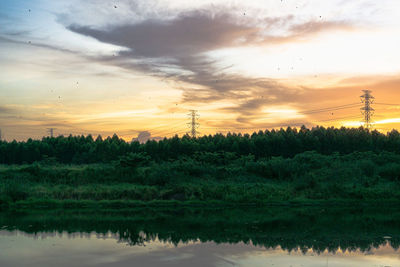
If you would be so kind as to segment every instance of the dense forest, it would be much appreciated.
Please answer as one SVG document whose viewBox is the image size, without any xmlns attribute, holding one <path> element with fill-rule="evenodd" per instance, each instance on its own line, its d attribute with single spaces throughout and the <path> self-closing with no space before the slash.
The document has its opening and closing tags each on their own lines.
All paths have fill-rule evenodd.
<svg viewBox="0 0 400 267">
<path fill-rule="evenodd" d="M 210 153 L 228 152 L 235 156 L 252 155 L 256 158 L 267 158 L 276 156 L 291 157 L 306 151 L 313 151 L 325 155 L 329 155 L 335 152 L 342 154 L 348 154 L 356 151 L 361 152 L 369 151 L 376 152 L 388 151 L 389 152 L 400 153 L 400 135 L 398 131 L 394 130 L 386 134 L 361 128 L 333 128 L 316 127 L 309 130 L 303 126 L 299 129 L 293 128 L 261 131 L 250 134 L 241 134 L 229 133 L 225 135 L 219 134 L 193 138 L 186 135 L 180 138 L 177 136 L 159 141 L 149 141 L 142 145 L 137 141 L 129 143 L 115 135 L 104 140 L 99 135 L 95 140 L 91 135 L 85 136 L 60 136 L 55 138 L 45 137 L 41 140 L 34 140 L 30 139 L 25 142 L 10 142 L 0 141 L 0 164 L 17 164 L 32 163 L 36 161 L 53 161 L 66 164 L 80 164 L 112 162 L 129 153 L 146 153 L 151 159 L 156 161 L 176 159 L 183 156 L 189 156 L 205 152 Z"/>
<path fill-rule="evenodd" d="M 103 140 L 99 137 L 94 141 L 91 136 L 44 138 L 40 141 L 29 140 L 25 142 L 2 142 L 0 146 L 2 164 L 0 168 L 0 206 L 19 208 L 36 206 L 43 207 L 100 207 L 132 207 L 140 205 L 183 202 L 195 204 L 204 203 L 254 204 L 262 205 L 275 203 L 333 201 L 340 203 L 367 202 L 376 204 L 400 202 L 400 134 L 396 131 L 385 134 L 360 128 L 356 129 L 314 128 L 309 130 L 303 127 L 299 130 L 289 128 L 285 130 L 260 132 L 249 135 L 234 134 L 207 136 L 197 138 L 177 137 L 141 144 L 137 142 L 128 143 L 116 136 Z"/>
</svg>

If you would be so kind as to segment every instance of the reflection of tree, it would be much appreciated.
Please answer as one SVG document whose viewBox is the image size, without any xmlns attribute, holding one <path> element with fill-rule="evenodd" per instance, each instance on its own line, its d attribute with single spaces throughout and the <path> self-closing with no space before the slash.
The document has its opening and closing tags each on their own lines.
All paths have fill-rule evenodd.
<svg viewBox="0 0 400 267">
<path fill-rule="evenodd" d="M 391 235 L 390 244 L 397 249 L 400 244 L 400 210 L 386 209 L 371 209 L 363 210 L 362 208 L 346 209 L 301 208 L 272 208 L 264 209 L 258 208 L 236 209 L 188 209 L 162 210 L 137 209 L 132 211 L 116 212 L 59 211 L 15 213 L 0 213 L 0 226 L 5 225 L 8 230 L 18 229 L 28 234 L 51 235 L 57 233 L 90 233 L 95 232 L 100 235 L 111 234 L 121 242 L 125 242 L 131 245 L 143 245 L 158 238 L 161 241 L 175 244 L 199 240 L 203 242 L 210 241 L 218 243 L 235 243 L 242 242 L 268 248 L 274 248 L 278 246 L 287 251 L 301 251 L 305 253 L 310 249 L 318 253 L 325 251 L 335 252 L 339 249 L 353 251 L 358 249 L 365 251 L 384 245 L 387 241 L 384 236 Z"/>
</svg>

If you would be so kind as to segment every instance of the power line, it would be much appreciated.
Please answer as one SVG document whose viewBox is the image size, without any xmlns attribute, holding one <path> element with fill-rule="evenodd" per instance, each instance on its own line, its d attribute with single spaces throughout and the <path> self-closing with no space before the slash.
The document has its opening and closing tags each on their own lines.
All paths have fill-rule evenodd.
<svg viewBox="0 0 400 267">
<path fill-rule="evenodd" d="M 187 131 L 186 130 L 182 130 L 180 131 L 175 131 L 167 133 L 164 135 L 167 136 L 172 134 L 176 135 L 175 134 L 187 133 Z"/>
<path fill-rule="evenodd" d="M 263 128 L 261 127 L 202 127 L 202 129 L 234 129 L 243 130 L 258 129 Z"/>
<path fill-rule="evenodd" d="M 360 105 L 360 103 L 358 102 L 356 103 L 352 103 L 341 105 L 328 107 L 315 109 L 305 110 L 302 111 L 302 113 L 317 112 L 322 111 L 320 110 L 334 109 L 338 108 L 351 106 Z"/>
<path fill-rule="evenodd" d="M 396 106 L 400 106 L 400 104 L 396 104 L 386 103 L 373 103 L 377 105 L 381 105 Z"/>
<path fill-rule="evenodd" d="M 300 113 L 305 114 L 312 114 L 326 112 L 333 111 L 337 110 L 346 109 L 357 107 L 363 104 L 359 103 L 351 103 L 353 104 L 342 105 L 333 107 L 317 109 L 313 110 L 303 111 Z"/>
<path fill-rule="evenodd" d="M 166 132 L 177 131 L 182 131 L 183 129 L 176 127 L 168 127 L 170 128 L 159 130 L 160 131 L 151 132 L 150 130 L 151 135 L 153 136 L 158 135 L 162 135 L 166 133 Z M 181 124 L 182 124 L 182 122 L 178 123 Z"/>
<path fill-rule="evenodd" d="M 182 124 L 182 121 L 177 121 L 177 122 L 164 125 L 162 125 L 152 128 L 144 130 L 142 131 L 148 131 L 150 132 L 155 130 L 158 129 L 166 127 L 171 127 L 172 125 L 176 125 L 180 124 L 178 125 Z"/>
<path fill-rule="evenodd" d="M 175 130 L 175 131 L 168 132 L 163 134 L 156 134 L 159 135 L 164 135 L 162 136 L 166 137 L 172 134 L 176 134 L 187 133 L 187 130 L 178 130 L 180 131 Z M 154 137 L 153 134 L 152 136 Z"/>
<path fill-rule="evenodd" d="M 326 108 L 307 110 L 299 113 L 306 114 L 313 114 L 326 112 L 338 110 L 345 109 L 355 108 L 362 105 L 361 103 L 352 103 L 348 104 L 329 107 Z M 182 131 L 165 132 L 175 127 L 172 127 L 181 123 L 179 121 L 172 124 L 159 126 L 151 129 L 145 130 L 150 132 L 152 136 L 161 135 L 168 135 L 172 133 L 178 133 Z M 198 136 L 199 132 L 197 131 L 199 124 L 197 121 L 199 116 L 196 110 L 190 110 L 189 116 L 191 120 L 188 124 L 190 128 L 190 132 L 187 133 L 194 137 L 193 133 Z M 232 129 L 243 130 L 260 129 L 260 127 L 207 127 L 206 129 Z M 193 120 L 193 111 L 195 115 Z M 163 129 L 164 127 L 168 127 L 168 129 Z M 161 129 L 154 132 L 152 132 L 157 129 Z"/>
<path fill-rule="evenodd" d="M 267 127 L 257 126 L 255 127 L 202 127 L 202 129 L 224 129 L 230 130 L 232 129 L 243 130 L 260 129 L 258 130 L 269 128 L 274 128 L 272 127 Z M 294 124 L 290 124 L 293 126 L 301 126 L 305 123 L 296 123 Z M 283 126 L 281 127 L 285 127 L 287 126 Z M 286 124 L 281 124 L 284 125 Z"/>
<path fill-rule="evenodd" d="M 176 122 L 174 123 L 169 125 L 165 125 L 158 127 L 152 128 L 154 129 L 144 130 L 145 131 L 149 132 L 152 136 L 156 136 L 157 135 L 162 134 L 168 131 L 172 131 L 170 130 L 176 128 L 175 126 L 181 125 L 183 123 L 181 122 Z M 159 130 L 154 131 L 152 130 L 157 129 Z M 163 129 L 164 128 L 166 129 Z"/>
<path fill-rule="evenodd" d="M 176 129 L 171 131 L 171 129 L 168 130 L 170 131 L 165 132 L 167 131 L 164 131 L 159 133 L 155 133 L 154 135 L 152 133 L 152 136 L 162 136 L 162 135 L 165 136 L 175 133 L 187 132 L 187 130 L 185 129 L 174 128 Z"/>
<path fill-rule="evenodd" d="M 319 122 L 325 122 L 339 120 L 350 119 L 355 118 L 359 118 L 358 114 L 357 116 L 345 117 L 336 118 L 324 120 L 319 120 Z"/>
</svg>

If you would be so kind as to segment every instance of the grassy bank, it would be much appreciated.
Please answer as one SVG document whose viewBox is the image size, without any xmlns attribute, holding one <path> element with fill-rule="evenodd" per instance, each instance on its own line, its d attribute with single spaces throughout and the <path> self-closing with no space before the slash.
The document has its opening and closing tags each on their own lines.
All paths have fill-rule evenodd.
<svg viewBox="0 0 400 267">
<path fill-rule="evenodd" d="M 377 203 L 387 202 L 394 203 L 400 200 L 400 156 L 392 152 L 356 152 L 344 155 L 337 154 L 324 155 L 313 152 L 304 152 L 291 158 L 275 157 L 256 159 L 253 155 L 242 156 L 232 153 L 199 153 L 191 157 L 181 157 L 175 160 L 155 161 L 143 153 L 129 154 L 116 161 L 105 164 L 75 165 L 64 165 L 45 161 L 27 165 L 1 165 L 0 170 L 0 202 L 3 208 L 10 207 L 120 207 L 128 207 L 148 205 L 214 205 L 231 204 L 274 205 L 278 203 L 288 205 L 302 203 L 336 203 L 341 204 L 358 202 Z"/>
</svg>

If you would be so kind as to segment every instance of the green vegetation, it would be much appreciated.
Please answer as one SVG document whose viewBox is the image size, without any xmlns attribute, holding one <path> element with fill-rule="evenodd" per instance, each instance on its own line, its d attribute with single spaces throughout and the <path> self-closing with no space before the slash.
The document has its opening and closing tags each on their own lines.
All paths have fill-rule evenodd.
<svg viewBox="0 0 400 267">
<path fill-rule="evenodd" d="M 278 203 L 315 203 L 323 201 L 347 203 L 352 202 L 391 203 L 400 201 L 400 134 L 395 131 L 385 135 L 360 128 L 356 129 L 315 128 L 310 130 L 303 127 L 299 130 L 293 129 L 261 132 L 250 135 L 205 136 L 200 138 L 176 137 L 156 142 L 151 140 L 145 144 L 127 143 L 115 136 L 102 141 L 100 137 L 93 141 L 91 137 L 44 138 L 40 141 L 14 142 L 0 142 L 0 162 L 7 163 L 0 166 L 0 207 L 54 206 L 67 207 L 98 207 L 154 205 L 174 205 L 178 203 L 202 205 L 207 203 L 272 205 Z"/>
<path fill-rule="evenodd" d="M 376 131 L 371 131 L 361 128 L 328 128 L 318 127 L 311 129 L 304 128 L 294 129 L 289 127 L 285 130 L 260 131 L 251 135 L 229 134 L 225 136 L 221 134 L 192 138 L 185 136 L 181 138 L 175 137 L 158 141 L 149 141 L 143 145 L 137 142 L 128 143 L 115 135 L 104 140 L 99 136 L 94 140 L 92 136 L 75 136 L 50 138 L 45 136 L 42 140 L 34 140 L 30 139 L 26 142 L 8 142 L 0 141 L 0 164 L 28 164 L 39 161 L 50 162 L 56 162 L 66 164 L 78 164 L 107 163 L 117 160 L 128 153 L 146 153 L 153 161 L 165 161 L 176 160 L 183 156 L 191 157 L 199 153 L 218 153 L 223 152 L 229 161 L 229 155 L 240 156 L 254 155 L 255 159 L 281 156 L 285 158 L 294 156 L 307 151 L 315 151 L 320 154 L 327 155 L 337 152 L 341 154 L 348 154 L 354 152 L 373 152 L 378 153 L 384 151 L 400 154 L 400 134 L 395 130 L 385 135 Z"/>
<path fill-rule="evenodd" d="M 121 158 L 121 161 L 110 164 L 72 165 L 48 165 L 41 163 L 26 165 L 3 165 L 0 169 L 0 200 L 3 206 L 36 204 L 41 205 L 56 205 L 57 201 L 65 201 L 74 207 L 74 201 L 87 201 L 89 206 L 94 205 L 90 201 L 111 201 L 109 205 L 141 205 L 145 202 L 154 201 L 172 201 L 172 203 L 192 201 L 192 203 L 207 202 L 254 204 L 270 204 L 289 201 L 308 202 L 325 200 L 346 201 L 400 201 L 400 156 L 391 152 L 356 152 L 345 155 L 336 154 L 322 155 L 315 152 L 305 152 L 290 158 L 276 157 L 255 159 L 253 155 L 243 156 L 221 152 L 219 153 L 199 153 L 190 158 L 184 156 L 172 161 L 151 161 L 144 155 L 130 154 Z"/>
<path fill-rule="evenodd" d="M 36 210 L 0 213 L 0 227 L 4 230 L 17 230 L 37 236 L 54 236 L 54 233 L 80 236 L 83 233 L 95 233 L 100 236 L 110 234 L 119 241 L 132 245 L 142 245 L 157 238 L 161 241 L 176 244 L 180 242 L 198 242 L 235 243 L 244 242 L 268 248 L 275 248 L 279 246 L 288 251 L 297 250 L 306 251 L 311 248 L 318 253 L 327 250 L 333 252 L 339 249 L 353 251 L 359 249 L 363 251 L 386 244 L 388 239 L 393 248 L 398 249 L 400 245 L 400 210 L 392 208 L 328 208 L 324 207 L 290 208 L 277 207 L 257 208 L 185 208 L 179 207 L 174 209 L 164 208 L 139 208 L 128 210 L 84 210 Z"/>
</svg>

